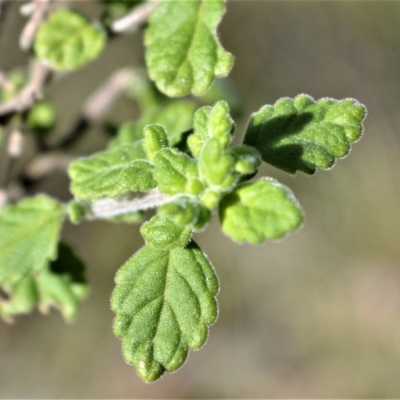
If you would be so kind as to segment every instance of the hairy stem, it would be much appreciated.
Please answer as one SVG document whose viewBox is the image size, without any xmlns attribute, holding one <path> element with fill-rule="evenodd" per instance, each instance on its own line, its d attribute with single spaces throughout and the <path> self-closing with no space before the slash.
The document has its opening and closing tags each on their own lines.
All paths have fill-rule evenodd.
<svg viewBox="0 0 400 400">
<path fill-rule="evenodd" d="M 109 199 L 99 200 L 92 203 L 89 214 L 89 219 L 102 219 L 150 209 L 155 208 L 165 203 L 169 198 L 169 196 L 158 191 L 155 189 L 148 192 L 142 197 L 131 200 L 119 200 Z"/>
</svg>

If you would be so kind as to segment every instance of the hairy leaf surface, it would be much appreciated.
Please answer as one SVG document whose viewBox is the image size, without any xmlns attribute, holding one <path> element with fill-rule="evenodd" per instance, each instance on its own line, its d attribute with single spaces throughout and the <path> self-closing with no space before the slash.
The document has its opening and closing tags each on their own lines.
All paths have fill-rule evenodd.
<svg viewBox="0 0 400 400">
<path fill-rule="evenodd" d="M 185 249 L 177 248 L 166 252 L 147 245 L 140 250 L 117 272 L 116 285 L 111 302 L 112 309 L 116 314 L 114 329 L 116 336 L 123 339 L 123 354 L 126 361 L 134 365 L 140 377 L 146 381 L 155 381 L 166 371 L 174 371 L 184 363 L 189 349 L 198 349 L 204 344 L 208 333 L 208 325 L 213 323 L 217 316 L 217 306 L 215 297 L 218 290 L 218 281 L 212 266 L 204 254 L 195 243 L 191 242 Z"/>
<path fill-rule="evenodd" d="M 300 95 L 293 99 L 287 98 L 280 99 L 272 106 L 264 106 L 259 111 L 252 114 L 245 136 L 244 143 L 257 148 L 260 152 L 264 161 L 290 173 L 294 173 L 299 170 L 309 174 L 314 174 L 317 168 L 328 169 L 332 167 L 337 159 L 346 156 L 350 151 L 351 143 L 356 141 L 361 137 L 363 129 L 362 123 L 366 115 L 365 107 L 352 98 L 339 101 L 327 98 L 316 101 L 306 95 Z"/>
<path fill-rule="evenodd" d="M 239 243 L 247 242 L 253 244 L 260 244 L 267 239 L 279 239 L 291 232 L 299 228 L 303 219 L 303 213 L 297 201 L 290 190 L 275 180 L 271 179 L 262 179 L 258 181 L 246 184 L 238 187 L 231 193 L 225 196 L 220 205 L 220 216 L 223 232 Z"/>
<path fill-rule="evenodd" d="M 14 282 L 21 278 L 25 275 L 31 273 L 37 273 L 44 269 L 48 262 L 56 258 L 57 252 L 57 245 L 64 213 L 62 205 L 54 200 L 44 195 L 39 195 L 34 197 L 25 199 L 14 205 L 8 205 L 3 208 L 0 213 L 0 284 Z"/>
<path fill-rule="evenodd" d="M 72 70 L 81 67 L 98 56 L 102 51 L 105 45 L 106 39 L 105 34 L 100 28 L 96 26 L 82 14 L 69 10 L 61 10 L 52 14 L 49 19 L 42 24 L 37 33 L 35 44 L 35 51 L 39 59 L 46 63 L 55 70 Z"/>
<path fill-rule="evenodd" d="M 139 191 L 146 191 L 154 187 L 156 183 L 153 178 L 153 165 L 147 160 L 143 150 L 141 140 L 131 145 L 124 145 L 111 150 L 98 153 L 90 157 L 79 159 L 72 163 L 69 168 L 69 175 L 71 179 L 71 190 L 76 198 L 83 200 L 94 200 L 107 197 L 113 198 L 125 193 Z"/>
<path fill-rule="evenodd" d="M 161 192 L 172 195 L 183 193 L 185 192 L 193 194 L 197 194 L 204 188 L 198 179 L 198 174 L 196 162 L 190 157 L 176 149 L 172 148 L 168 148 L 159 151 L 154 160 L 154 177 L 157 182 L 158 188 Z"/>
<path fill-rule="evenodd" d="M 70 247 L 60 242 L 58 250 L 58 258 L 45 267 L 39 274 L 31 274 L 12 284 L 5 285 L 1 288 L 10 296 L 8 300 L 0 301 L 0 316 L 7 320 L 11 320 L 15 315 L 30 313 L 36 305 L 42 313 L 47 313 L 52 305 L 60 310 L 66 320 L 70 321 L 76 316 L 81 302 L 86 296 L 88 292 L 88 286 L 84 277 L 84 266 L 80 259 L 76 257 Z"/>
<path fill-rule="evenodd" d="M 235 158 L 230 154 L 224 153 L 219 142 L 215 137 L 205 144 L 199 156 L 199 161 L 198 161 L 200 176 L 202 180 L 206 183 L 208 187 L 217 191 L 223 191 L 228 190 L 237 182 L 239 175 L 235 170 Z"/>
<path fill-rule="evenodd" d="M 158 152 L 162 149 L 168 147 L 168 140 L 166 132 L 163 126 L 158 124 L 152 124 L 145 127 L 143 131 L 144 138 L 143 139 L 143 148 L 146 153 L 147 157 L 150 161 L 154 161 L 154 159 Z"/>
<path fill-rule="evenodd" d="M 175 248 L 184 248 L 189 241 L 192 233 L 191 229 L 177 224 L 173 221 L 164 217 L 156 215 L 150 220 L 143 224 L 141 228 L 141 233 L 147 243 L 150 244 L 156 248 L 164 250 L 169 250 Z"/>
<path fill-rule="evenodd" d="M 211 220 L 211 213 L 196 197 L 182 196 L 176 197 L 170 202 L 159 207 L 157 211 L 159 215 L 171 220 L 176 224 L 180 226 L 188 227 L 194 230 L 198 230 L 203 229 L 206 224 Z"/>
<path fill-rule="evenodd" d="M 227 76 L 233 64 L 233 56 L 224 50 L 219 43 L 216 34 L 216 28 L 225 10 L 225 0 L 194 0 L 192 1 L 163 1 L 151 15 L 145 37 L 146 53 L 146 60 L 150 77 L 155 81 L 159 90 L 171 97 L 182 96 L 189 94 L 201 95 L 210 87 L 215 77 Z"/>
<path fill-rule="evenodd" d="M 234 125 L 232 119 L 229 114 L 229 105 L 224 101 L 219 101 L 213 107 L 205 106 L 196 111 L 194 118 L 194 133 L 188 137 L 188 145 L 193 156 L 198 157 L 204 145 L 208 140 L 213 139 L 218 141 L 222 150 L 225 150 L 231 141 L 231 136 Z"/>
</svg>

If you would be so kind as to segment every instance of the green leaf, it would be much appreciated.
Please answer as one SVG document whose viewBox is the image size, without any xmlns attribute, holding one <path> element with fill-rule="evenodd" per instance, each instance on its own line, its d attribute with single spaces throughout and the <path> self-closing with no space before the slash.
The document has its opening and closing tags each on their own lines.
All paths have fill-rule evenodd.
<svg viewBox="0 0 400 400">
<path fill-rule="evenodd" d="M 247 242 L 253 244 L 261 244 L 267 239 L 280 239 L 299 228 L 303 219 L 303 213 L 298 203 L 289 188 L 272 179 L 265 178 L 256 182 L 249 183 L 238 187 L 231 193 L 225 196 L 220 203 L 220 216 L 223 232 L 234 240 L 240 243 Z"/>
<path fill-rule="evenodd" d="M 284 98 L 277 101 L 274 106 L 264 106 L 257 112 L 252 114 L 245 136 L 244 143 L 257 148 L 260 152 L 264 161 L 289 173 L 294 173 L 299 170 L 309 174 L 314 174 L 317 168 L 328 169 L 334 165 L 337 158 L 345 157 L 350 151 L 351 143 L 356 141 L 361 137 L 363 129 L 362 123 L 366 115 L 366 107 L 352 99 L 338 101 L 326 98 L 316 101 L 306 95 L 300 95 L 293 99 Z"/>
<path fill-rule="evenodd" d="M 149 382 L 156 380 L 166 371 L 172 372 L 179 368 L 186 360 L 189 349 L 198 349 L 205 343 L 208 332 L 208 325 L 213 323 L 217 316 L 217 306 L 215 297 L 218 290 L 218 281 L 213 268 L 207 258 L 195 243 L 191 242 L 185 249 L 177 248 L 168 251 L 160 250 L 148 245 L 139 250 L 118 272 L 116 278 L 116 287 L 111 298 L 111 306 L 116 315 L 114 323 L 114 332 L 116 336 L 123 339 L 122 347 L 125 360 L 134 366 L 142 379 Z"/>
<path fill-rule="evenodd" d="M 146 53 L 146 60 L 150 76 L 155 82 L 160 91 L 171 97 L 184 96 L 191 93 L 198 96 L 204 93 L 211 85 L 216 76 L 222 77 L 228 75 L 233 65 L 233 56 L 224 50 L 219 43 L 216 34 L 216 28 L 225 10 L 225 0 L 194 0 L 192 1 L 163 1 L 151 15 L 145 37 Z"/>
<path fill-rule="evenodd" d="M 158 189 L 164 193 L 172 195 L 184 193 L 187 193 L 195 195 L 199 193 L 203 190 L 203 186 L 199 180 L 196 162 L 187 155 L 176 149 L 167 148 L 159 151 L 154 160 L 154 178 L 157 182 Z"/>
<path fill-rule="evenodd" d="M 121 146 L 109 151 L 100 152 L 88 158 L 79 159 L 72 163 L 69 168 L 69 175 L 71 179 L 71 190 L 77 199 L 84 200 L 94 200 L 102 198 L 113 198 L 125 193 L 139 191 L 146 191 L 154 187 L 156 183 L 153 178 L 153 167 L 151 163 L 143 158 L 146 158 L 140 141 L 134 144 Z"/>
<path fill-rule="evenodd" d="M 198 157 L 205 143 L 209 140 L 214 138 L 219 142 L 221 149 L 225 150 L 228 146 L 231 140 L 234 126 L 232 119 L 229 114 L 229 105 L 224 101 L 220 101 L 214 105 L 214 107 L 205 106 L 196 111 L 194 118 L 194 133 L 188 137 L 188 145 L 193 156 Z"/>
<path fill-rule="evenodd" d="M 168 147 L 168 140 L 165 129 L 161 125 L 157 124 L 153 124 L 145 127 L 143 133 L 144 137 L 143 142 L 143 147 L 147 155 L 147 157 L 150 161 L 154 161 L 156 154 L 163 148 Z"/>
<path fill-rule="evenodd" d="M 35 51 L 38 58 L 56 70 L 72 70 L 80 67 L 98 57 L 105 45 L 106 39 L 105 34 L 99 27 L 95 25 L 82 14 L 69 10 L 61 10 L 52 14 L 49 19 L 42 24 L 37 33 L 35 44 Z"/>
<path fill-rule="evenodd" d="M 172 220 L 156 215 L 150 220 L 143 224 L 140 231 L 146 242 L 156 248 L 163 250 L 169 250 L 175 248 L 184 248 L 189 241 L 192 233 L 191 229 L 183 226 L 179 226 Z"/>
<path fill-rule="evenodd" d="M 10 298 L 0 302 L 0 316 L 6 320 L 12 320 L 13 316 L 20 314 L 25 314 L 31 312 L 36 305 L 42 313 L 47 313 L 50 307 L 53 306 L 60 310 L 66 320 L 70 321 L 76 317 L 81 301 L 87 296 L 88 290 L 88 286 L 84 277 L 84 266 L 80 259 L 77 258 L 70 247 L 60 242 L 58 250 L 58 256 L 57 260 L 51 263 L 37 275 L 32 274 L 25 277 L 15 283 L 3 286 L 2 288 Z"/>
<path fill-rule="evenodd" d="M 54 200 L 44 195 L 38 195 L 31 198 L 27 198 L 14 205 L 8 205 L 3 208 L 0 214 L 0 284 L 14 282 L 26 275 L 30 273 L 38 273 L 47 265 L 48 261 L 55 259 L 57 252 L 57 244 L 64 215 L 64 211 L 62 205 Z"/>
<path fill-rule="evenodd" d="M 241 146 L 236 146 L 230 149 L 229 152 L 235 159 L 235 165 L 234 167 L 236 171 L 243 175 L 250 175 L 256 173 L 261 163 L 262 159 L 260 154 L 258 150 L 251 146 L 243 145 L 239 145 Z"/>
<path fill-rule="evenodd" d="M 161 125 L 166 129 L 169 142 L 171 146 L 175 145 L 182 139 L 182 133 L 188 130 L 192 127 L 192 124 L 195 107 L 190 101 L 174 101 L 166 104 L 160 108 L 144 114 L 139 121 L 122 125 L 118 133 L 117 138 L 113 140 L 112 145 L 114 147 L 119 144 L 132 143 L 142 138 L 143 136 L 143 130 L 146 125 L 156 123 Z"/>
<path fill-rule="evenodd" d="M 195 197 L 184 196 L 174 197 L 172 201 L 159 207 L 157 211 L 158 215 L 172 220 L 176 224 L 180 226 L 188 227 L 194 230 L 202 230 L 211 218 L 211 212 Z"/>
<path fill-rule="evenodd" d="M 229 191 L 237 182 L 239 178 L 239 174 L 235 170 L 235 159 L 230 153 L 224 153 L 219 142 L 215 137 L 206 143 L 199 157 L 198 163 L 201 180 L 210 188 L 217 191 Z"/>
</svg>

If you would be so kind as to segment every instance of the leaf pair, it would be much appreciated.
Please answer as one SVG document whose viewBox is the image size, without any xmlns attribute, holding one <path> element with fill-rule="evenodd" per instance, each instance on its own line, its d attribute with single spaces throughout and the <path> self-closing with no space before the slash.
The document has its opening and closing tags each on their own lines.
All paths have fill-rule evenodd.
<svg viewBox="0 0 400 400">
<path fill-rule="evenodd" d="M 145 37 L 146 53 L 146 60 L 150 76 L 156 83 L 159 89 L 168 96 L 175 97 L 190 94 L 201 95 L 210 87 L 215 77 L 227 76 L 233 64 L 233 56 L 225 51 L 219 43 L 216 34 L 216 28 L 220 21 L 225 10 L 225 0 L 207 0 L 175 1 L 163 0 L 151 15 Z M 104 48 L 106 41 L 105 30 L 94 24 L 82 14 L 68 10 L 63 10 L 53 13 L 49 18 L 39 29 L 35 43 L 35 51 L 39 59 L 55 70 L 72 70 L 80 67 L 97 58 Z"/>
</svg>

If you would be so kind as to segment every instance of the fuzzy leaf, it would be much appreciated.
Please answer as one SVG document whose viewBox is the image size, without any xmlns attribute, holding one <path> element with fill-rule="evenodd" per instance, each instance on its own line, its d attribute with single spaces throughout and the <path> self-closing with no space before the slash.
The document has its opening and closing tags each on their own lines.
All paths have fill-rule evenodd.
<svg viewBox="0 0 400 400">
<path fill-rule="evenodd" d="M 145 159 L 145 154 L 142 148 L 141 141 L 134 144 L 121 146 L 111 150 L 98 153 L 88 158 L 79 159 L 72 163 L 69 168 L 69 175 L 72 181 L 71 186 L 71 190 L 77 199 L 84 200 L 94 200 L 107 197 L 113 198 L 125 193 L 139 191 L 146 191 L 154 187 L 156 183 L 153 178 L 153 167 L 151 163 Z"/>
<path fill-rule="evenodd" d="M 38 275 L 32 274 L 25 277 L 13 284 L 8 285 L 4 285 L 2 289 L 7 293 L 10 298 L 8 300 L 0 301 L 0 316 L 6 320 L 11 320 L 15 315 L 30 313 L 36 305 L 42 313 L 47 313 L 50 307 L 53 306 L 60 310 L 66 320 L 70 321 L 76 317 L 81 301 L 87 296 L 88 290 L 88 286 L 84 277 L 84 266 L 80 259 L 77 258 L 69 246 L 60 243 L 58 251 L 58 258 L 50 264 L 42 271 Z"/>
<path fill-rule="evenodd" d="M 185 154 L 176 149 L 167 148 L 160 150 L 154 160 L 154 177 L 157 182 L 158 188 L 161 192 L 172 195 L 183 193 L 197 194 L 204 188 L 198 178 L 198 174 L 196 162 Z"/>
<path fill-rule="evenodd" d="M 144 136 L 143 141 L 143 147 L 147 155 L 147 157 L 150 161 L 154 161 L 156 154 L 163 148 L 168 147 L 168 140 L 166 132 L 164 127 L 158 124 L 152 124 L 145 127 L 143 133 Z"/>
<path fill-rule="evenodd" d="M 150 220 L 143 224 L 141 228 L 141 233 L 147 243 L 150 244 L 156 248 L 164 250 L 169 250 L 175 248 L 184 248 L 189 241 L 192 233 L 190 228 L 178 225 L 172 220 L 156 215 Z"/>
<path fill-rule="evenodd" d="M 217 139 L 220 145 L 221 150 L 225 150 L 228 146 L 231 140 L 234 126 L 232 119 L 229 114 L 229 105 L 224 101 L 220 101 L 213 106 L 215 107 L 205 106 L 196 111 L 194 118 L 194 133 L 188 137 L 188 145 L 193 156 L 198 157 L 205 143 L 211 139 Z"/>
<path fill-rule="evenodd" d="M 265 106 L 251 116 L 245 137 L 244 143 L 257 148 L 260 152 L 264 161 L 289 173 L 294 173 L 299 170 L 309 174 L 314 174 L 317 168 L 328 169 L 334 165 L 337 158 L 345 157 L 350 151 L 351 143 L 356 141 L 361 137 L 363 129 L 362 123 L 366 115 L 366 108 L 355 100 L 349 99 L 338 101 L 326 98 L 316 101 L 306 95 L 300 95 L 293 99 L 284 98 L 277 101 L 274 106 Z"/>
<path fill-rule="evenodd" d="M 0 213 L 0 284 L 8 283 L 12 283 L 30 273 L 37 273 L 44 269 L 48 262 L 56 258 L 57 252 L 57 245 L 64 213 L 62 205 L 54 200 L 44 195 L 38 195 L 31 198 L 27 198 L 14 205 L 8 205 L 4 207 Z"/>
<path fill-rule="evenodd" d="M 169 251 L 160 250 L 148 245 L 139 250 L 118 272 L 116 278 L 116 286 L 111 299 L 112 310 L 117 314 L 114 323 L 114 332 L 116 336 L 123 339 L 122 347 L 125 360 L 134 366 L 142 379 L 149 382 L 157 379 L 166 371 L 172 372 L 179 368 L 187 358 L 189 349 L 198 349 L 204 344 L 208 333 L 208 325 L 213 323 L 217 316 L 217 306 L 215 297 L 218 290 L 218 281 L 212 266 L 204 254 L 195 243 L 191 242 L 186 248 L 176 248 Z"/>
<path fill-rule="evenodd" d="M 200 154 L 198 163 L 201 178 L 206 184 L 210 188 L 217 191 L 227 191 L 239 180 L 239 175 L 235 170 L 235 159 L 230 153 L 224 153 L 219 142 L 215 137 L 205 144 Z"/>
<path fill-rule="evenodd" d="M 230 149 L 229 152 L 235 159 L 235 170 L 243 175 L 248 175 L 256 173 L 262 161 L 261 156 L 258 150 L 251 146 L 243 145 L 239 145 L 241 146 L 236 146 Z"/>
<path fill-rule="evenodd" d="M 146 60 L 150 76 L 155 82 L 160 91 L 171 97 L 184 96 L 191 93 L 198 96 L 204 93 L 211 85 L 216 76 L 222 77 L 228 75 L 233 65 L 233 56 L 224 50 L 219 43 L 216 34 L 216 28 L 225 10 L 225 0 L 194 0 L 192 1 L 163 1 L 151 15 L 145 37 L 146 53 Z"/>
<path fill-rule="evenodd" d="M 297 201 L 289 189 L 275 180 L 267 178 L 237 187 L 233 192 L 225 196 L 220 204 L 220 216 L 223 232 L 234 240 L 240 243 L 247 242 L 253 244 L 260 244 L 267 239 L 279 239 L 285 236 L 289 233 L 299 228 L 303 219 L 303 213 Z"/>
<path fill-rule="evenodd" d="M 184 196 L 174 197 L 172 201 L 159 207 L 157 211 L 158 215 L 170 219 L 176 224 L 180 226 L 188 227 L 194 230 L 202 230 L 211 218 L 211 212 L 195 197 Z"/>
<path fill-rule="evenodd" d="M 102 51 L 105 45 L 106 40 L 105 33 L 97 26 L 96 26 L 82 14 L 69 10 L 61 10 L 52 14 L 49 19 L 42 24 L 37 33 L 35 44 L 35 51 L 39 59 L 40 59 L 51 67 L 56 70 L 72 70 L 81 67 L 98 56 Z"/>
</svg>

